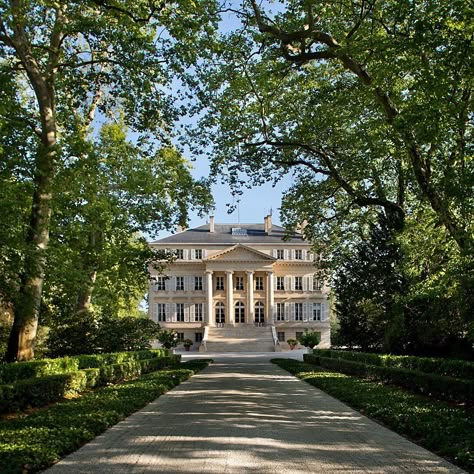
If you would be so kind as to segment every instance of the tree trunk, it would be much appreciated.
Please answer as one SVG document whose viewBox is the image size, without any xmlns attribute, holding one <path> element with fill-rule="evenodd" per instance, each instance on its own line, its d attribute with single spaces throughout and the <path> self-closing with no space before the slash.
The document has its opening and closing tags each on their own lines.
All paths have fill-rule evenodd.
<svg viewBox="0 0 474 474">
<path fill-rule="evenodd" d="M 27 250 L 25 257 L 25 268 L 21 280 L 21 284 L 18 301 L 15 306 L 15 313 L 14 322 L 10 336 L 6 357 L 8 361 L 33 359 L 34 353 L 34 342 L 37 330 L 43 283 L 47 248 L 49 241 L 49 231 L 51 214 L 52 184 L 54 173 L 54 164 L 56 152 L 56 141 L 55 134 L 44 133 L 45 143 L 41 145 L 38 153 L 35 180 L 35 191 L 33 197 L 29 231 L 26 238 Z"/>
<path fill-rule="evenodd" d="M 92 298 L 93 291 L 97 275 L 97 271 L 93 270 L 88 275 L 88 279 L 85 285 L 80 289 L 77 300 L 76 307 L 76 313 L 81 313 L 89 310 Z"/>
</svg>

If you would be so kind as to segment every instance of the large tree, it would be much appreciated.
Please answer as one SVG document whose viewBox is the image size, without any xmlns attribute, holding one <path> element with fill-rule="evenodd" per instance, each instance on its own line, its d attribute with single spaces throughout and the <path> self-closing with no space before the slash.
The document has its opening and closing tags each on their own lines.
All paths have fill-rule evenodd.
<svg viewBox="0 0 474 474">
<path fill-rule="evenodd" d="M 97 106 L 105 114 L 119 106 L 124 109 L 127 120 L 136 130 L 166 133 L 172 108 L 171 102 L 164 92 L 170 78 L 167 66 L 174 58 L 172 54 L 175 38 L 181 40 L 178 52 L 182 51 L 188 61 L 193 55 L 193 42 L 198 40 L 203 31 L 202 26 L 213 22 L 213 1 L 200 2 L 199 6 L 189 0 L 127 2 L 118 0 L 58 1 L 42 0 L 9 0 L 0 3 L 0 56 L 3 67 L 25 93 L 25 99 L 28 103 L 27 113 L 17 118 L 28 124 L 35 136 L 34 162 L 29 170 L 33 188 L 30 221 L 25 241 L 24 261 L 18 297 L 15 303 L 15 318 L 9 348 L 9 359 L 30 359 L 33 355 L 33 343 L 36 333 L 44 276 L 46 252 L 49 241 L 53 196 L 57 169 L 63 158 L 61 151 L 62 142 L 68 135 L 68 126 L 80 119 L 87 128 Z"/>
</svg>

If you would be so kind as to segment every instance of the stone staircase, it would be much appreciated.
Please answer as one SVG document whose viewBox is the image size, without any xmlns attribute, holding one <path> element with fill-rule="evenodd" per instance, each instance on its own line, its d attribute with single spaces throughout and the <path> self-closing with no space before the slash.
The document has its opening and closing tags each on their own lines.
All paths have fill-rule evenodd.
<svg viewBox="0 0 474 474">
<path fill-rule="evenodd" d="M 209 327 L 207 346 L 207 352 L 274 352 L 274 345 L 270 326 L 262 327 L 256 327 L 252 325 L 234 326 L 230 326 L 218 328 L 216 327 Z"/>
</svg>

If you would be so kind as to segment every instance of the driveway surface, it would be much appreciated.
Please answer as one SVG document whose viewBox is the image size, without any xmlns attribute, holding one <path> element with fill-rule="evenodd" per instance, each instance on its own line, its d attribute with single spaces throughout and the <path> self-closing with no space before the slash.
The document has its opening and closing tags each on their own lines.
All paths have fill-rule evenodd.
<svg viewBox="0 0 474 474">
<path fill-rule="evenodd" d="M 363 416 L 342 403 L 296 378 L 269 362 L 270 358 L 289 355 L 300 359 L 301 352 L 281 354 L 205 354 L 215 360 L 214 364 L 113 427 L 48 470 L 49 474 L 104 473 L 255 473 L 287 474 L 319 473 L 458 473 L 465 472 Z M 192 354 L 182 358 L 204 356 Z"/>
</svg>

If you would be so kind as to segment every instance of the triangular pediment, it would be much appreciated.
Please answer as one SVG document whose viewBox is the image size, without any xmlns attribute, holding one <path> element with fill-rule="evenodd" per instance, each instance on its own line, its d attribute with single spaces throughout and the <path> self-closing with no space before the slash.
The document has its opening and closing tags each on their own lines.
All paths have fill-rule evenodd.
<svg viewBox="0 0 474 474">
<path fill-rule="evenodd" d="M 207 260 L 210 261 L 224 262 L 227 261 L 237 261 L 262 262 L 262 261 L 270 263 L 276 261 L 276 259 L 264 253 L 247 246 L 241 244 L 237 244 L 209 257 Z"/>
</svg>

